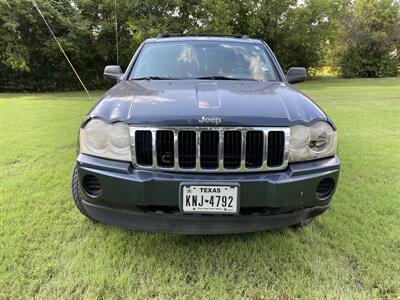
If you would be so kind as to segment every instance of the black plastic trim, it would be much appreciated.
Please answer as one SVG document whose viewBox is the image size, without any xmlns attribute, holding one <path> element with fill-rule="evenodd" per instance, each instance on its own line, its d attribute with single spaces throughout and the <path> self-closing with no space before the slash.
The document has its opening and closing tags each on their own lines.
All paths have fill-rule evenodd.
<svg viewBox="0 0 400 300">
<path fill-rule="evenodd" d="M 329 204 L 324 206 L 318 206 L 295 211 L 290 213 L 264 216 L 220 215 L 194 215 L 172 214 L 145 213 L 109 208 L 93 204 L 83 201 L 85 209 L 91 217 L 101 222 L 116 226 L 133 229 L 157 232 L 168 232 L 184 234 L 230 234 L 248 232 L 253 232 L 290 226 L 298 223 L 308 218 L 321 214 L 329 208 Z"/>
</svg>

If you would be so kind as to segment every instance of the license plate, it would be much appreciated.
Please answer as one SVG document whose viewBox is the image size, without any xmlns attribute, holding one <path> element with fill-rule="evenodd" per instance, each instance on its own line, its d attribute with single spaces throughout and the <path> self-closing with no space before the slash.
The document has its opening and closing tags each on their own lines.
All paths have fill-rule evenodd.
<svg viewBox="0 0 400 300">
<path fill-rule="evenodd" d="M 182 189 L 182 211 L 190 213 L 211 213 L 230 214 L 234 214 L 238 212 L 238 201 L 239 187 L 237 186 L 196 185 L 183 185 Z"/>
</svg>

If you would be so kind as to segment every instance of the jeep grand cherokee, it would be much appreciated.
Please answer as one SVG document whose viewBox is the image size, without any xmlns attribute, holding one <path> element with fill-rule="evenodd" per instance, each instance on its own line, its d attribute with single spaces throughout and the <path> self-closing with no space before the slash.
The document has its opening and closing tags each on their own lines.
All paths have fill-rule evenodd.
<svg viewBox="0 0 400 300">
<path fill-rule="evenodd" d="M 72 179 L 73 198 L 80 212 L 90 219 L 114 225 L 142 230 L 172 232 L 191 234 L 210 234 L 248 232 L 287 226 L 304 226 L 328 208 L 338 180 L 340 162 L 337 156 L 337 140 L 336 127 L 326 114 L 309 98 L 290 84 L 306 80 L 305 68 L 290 68 L 285 75 L 271 50 L 265 42 L 247 37 L 165 35 L 145 41 L 138 49 L 125 72 L 118 66 L 106 66 L 104 77 L 118 80 L 116 84 L 96 103 L 82 123 L 79 134 L 79 148 Z"/>
</svg>

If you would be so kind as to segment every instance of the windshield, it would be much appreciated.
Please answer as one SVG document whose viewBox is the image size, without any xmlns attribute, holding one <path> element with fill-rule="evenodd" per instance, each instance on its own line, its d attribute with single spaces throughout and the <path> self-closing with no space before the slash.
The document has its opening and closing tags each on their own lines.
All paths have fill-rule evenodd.
<svg viewBox="0 0 400 300">
<path fill-rule="evenodd" d="M 195 42 L 168 42 L 149 44 L 145 44 L 141 51 L 130 75 L 130 80 L 149 79 L 212 79 L 239 80 L 276 81 L 277 77 L 272 64 L 263 46 L 258 44 L 227 42 Z"/>
</svg>

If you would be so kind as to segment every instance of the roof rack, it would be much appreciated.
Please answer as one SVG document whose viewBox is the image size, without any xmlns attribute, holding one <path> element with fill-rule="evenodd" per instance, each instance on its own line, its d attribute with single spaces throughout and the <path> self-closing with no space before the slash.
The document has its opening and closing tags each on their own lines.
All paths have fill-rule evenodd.
<svg viewBox="0 0 400 300">
<path fill-rule="evenodd" d="M 157 36 L 157 38 L 177 37 L 193 37 L 197 36 L 210 37 L 226 37 L 237 38 L 248 39 L 250 38 L 246 35 L 240 34 L 230 34 L 212 33 L 162 33 Z"/>
</svg>

